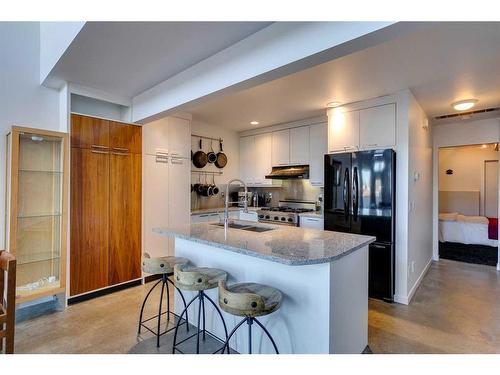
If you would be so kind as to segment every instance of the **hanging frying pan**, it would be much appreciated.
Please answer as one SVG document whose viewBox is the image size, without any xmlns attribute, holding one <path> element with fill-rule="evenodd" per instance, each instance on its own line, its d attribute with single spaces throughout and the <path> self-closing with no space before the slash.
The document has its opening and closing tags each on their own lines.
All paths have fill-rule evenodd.
<svg viewBox="0 0 500 375">
<path fill-rule="evenodd" d="M 200 138 L 199 144 L 199 148 L 200 148 L 193 156 L 193 163 L 196 168 L 201 168 L 205 167 L 208 161 L 208 159 L 207 155 L 202 149 L 202 139 Z"/>
<path fill-rule="evenodd" d="M 224 168 L 227 164 L 227 157 L 225 153 L 223 151 L 222 140 L 219 140 L 220 151 L 216 154 L 217 158 L 215 162 L 215 166 L 218 168 Z"/>
<path fill-rule="evenodd" d="M 215 153 L 213 149 L 212 142 L 211 140 L 210 145 L 210 152 L 207 153 L 207 155 L 208 163 L 212 163 L 211 164 L 215 163 L 217 159 L 217 155 Z"/>
</svg>

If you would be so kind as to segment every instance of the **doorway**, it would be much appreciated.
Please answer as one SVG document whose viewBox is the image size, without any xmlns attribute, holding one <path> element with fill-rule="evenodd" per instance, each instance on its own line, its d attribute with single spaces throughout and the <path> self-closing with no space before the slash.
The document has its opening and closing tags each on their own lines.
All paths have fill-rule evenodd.
<svg viewBox="0 0 500 375">
<path fill-rule="evenodd" d="M 439 258 L 449 259 L 457 261 L 494 266 L 498 265 L 498 209 L 499 181 L 498 158 L 498 143 L 471 145 L 438 148 L 438 244 Z"/>
</svg>

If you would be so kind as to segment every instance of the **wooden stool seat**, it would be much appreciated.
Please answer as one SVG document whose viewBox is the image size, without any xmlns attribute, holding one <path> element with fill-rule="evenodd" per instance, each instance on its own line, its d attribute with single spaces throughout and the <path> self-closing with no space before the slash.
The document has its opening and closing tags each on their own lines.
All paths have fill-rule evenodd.
<svg viewBox="0 0 500 375">
<path fill-rule="evenodd" d="M 144 253 L 142 261 L 142 271 L 149 274 L 156 274 L 154 275 L 163 274 L 172 274 L 174 270 L 174 266 L 177 264 L 186 264 L 189 262 L 186 258 L 170 256 L 162 257 L 157 257 L 151 258 L 148 253 Z"/>
<path fill-rule="evenodd" d="M 227 279 L 227 272 L 215 268 L 199 267 L 187 268 L 185 264 L 176 264 L 174 267 L 174 282 L 179 289 L 190 291 L 201 291 L 216 288 L 219 281 Z"/>
<path fill-rule="evenodd" d="M 219 304 L 222 309 L 228 313 L 236 316 L 253 317 L 268 315 L 277 310 L 281 305 L 283 297 L 281 292 L 277 289 L 266 285 L 255 283 L 238 283 L 228 287 L 222 279 L 219 283 Z"/>
</svg>

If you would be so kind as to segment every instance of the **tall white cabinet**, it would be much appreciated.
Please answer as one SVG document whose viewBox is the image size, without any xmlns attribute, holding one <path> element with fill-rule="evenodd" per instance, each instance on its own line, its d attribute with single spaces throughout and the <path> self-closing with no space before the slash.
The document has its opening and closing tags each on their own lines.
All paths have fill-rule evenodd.
<svg viewBox="0 0 500 375">
<path fill-rule="evenodd" d="M 144 125 L 142 130 L 143 138 L 143 249 L 152 256 L 165 256 L 174 254 L 174 239 L 158 235 L 152 232 L 152 228 L 186 224 L 190 223 L 190 145 L 191 125 L 189 120 L 175 117 L 168 117 Z"/>
</svg>

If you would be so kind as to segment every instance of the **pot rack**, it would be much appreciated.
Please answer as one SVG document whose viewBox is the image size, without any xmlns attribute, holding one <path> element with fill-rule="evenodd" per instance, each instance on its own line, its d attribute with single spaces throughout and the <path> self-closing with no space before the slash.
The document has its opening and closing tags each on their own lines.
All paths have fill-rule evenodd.
<svg viewBox="0 0 500 375">
<path fill-rule="evenodd" d="M 205 139 L 214 141 L 223 142 L 223 139 L 221 138 L 214 138 L 200 135 L 192 134 L 191 133 L 191 137 Z"/>
<path fill-rule="evenodd" d="M 191 170 L 191 173 L 207 174 L 214 175 L 221 175 L 224 173 L 221 171 L 211 171 L 195 170 Z"/>
</svg>

